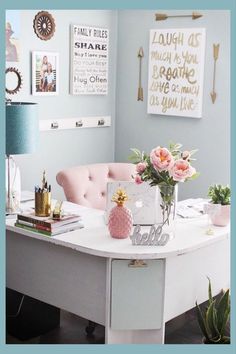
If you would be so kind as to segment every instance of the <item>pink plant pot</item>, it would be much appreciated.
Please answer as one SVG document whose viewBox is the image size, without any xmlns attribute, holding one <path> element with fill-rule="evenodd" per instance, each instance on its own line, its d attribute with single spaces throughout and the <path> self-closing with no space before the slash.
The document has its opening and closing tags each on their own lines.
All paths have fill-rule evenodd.
<svg viewBox="0 0 236 354">
<path fill-rule="evenodd" d="M 122 239 L 126 238 L 131 234 L 133 222 L 133 219 L 131 211 L 127 208 L 123 206 L 119 205 L 118 205 L 113 208 L 112 209 L 109 215 L 108 226 L 108 227 L 110 234 L 113 238 Z"/>
<path fill-rule="evenodd" d="M 227 226 L 230 220 L 230 205 L 224 205 L 212 204 L 211 207 L 210 217 L 211 217 L 212 224 L 216 226 Z M 214 205 L 215 207 L 215 213 L 214 210 Z"/>
</svg>

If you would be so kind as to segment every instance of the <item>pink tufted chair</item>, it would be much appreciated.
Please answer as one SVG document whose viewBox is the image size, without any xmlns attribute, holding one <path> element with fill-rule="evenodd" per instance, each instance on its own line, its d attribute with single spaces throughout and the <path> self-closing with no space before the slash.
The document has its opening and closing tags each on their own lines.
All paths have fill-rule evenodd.
<svg viewBox="0 0 236 354">
<path fill-rule="evenodd" d="M 68 168 L 59 172 L 56 177 L 58 183 L 63 189 L 67 200 L 74 203 L 93 208 L 105 210 L 106 206 L 106 190 L 107 182 L 116 180 L 131 181 L 135 171 L 135 165 L 128 163 L 101 163 L 97 164 L 85 165 Z"/>
</svg>

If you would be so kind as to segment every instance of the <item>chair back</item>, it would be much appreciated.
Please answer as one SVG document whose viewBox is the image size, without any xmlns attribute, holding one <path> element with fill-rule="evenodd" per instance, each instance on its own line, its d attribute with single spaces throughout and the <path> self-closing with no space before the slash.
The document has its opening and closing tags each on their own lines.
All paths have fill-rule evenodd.
<svg viewBox="0 0 236 354">
<path fill-rule="evenodd" d="M 107 182 L 116 181 L 131 181 L 132 177 L 135 173 L 135 165 L 130 163 L 102 163 L 98 164 L 84 165 L 69 168 L 61 171 L 57 174 L 56 179 L 59 185 L 63 188 L 65 196 L 68 201 L 88 207 L 105 210 L 106 204 Z"/>
</svg>

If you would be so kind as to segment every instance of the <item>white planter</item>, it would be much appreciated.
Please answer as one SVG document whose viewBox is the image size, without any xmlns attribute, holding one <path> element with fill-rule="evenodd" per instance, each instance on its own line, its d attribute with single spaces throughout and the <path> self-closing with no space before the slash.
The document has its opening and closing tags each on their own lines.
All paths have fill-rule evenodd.
<svg viewBox="0 0 236 354">
<path fill-rule="evenodd" d="M 226 205 L 214 204 L 209 203 L 208 208 L 208 213 L 210 217 L 212 224 L 216 226 L 227 226 L 230 220 L 230 205 Z"/>
</svg>

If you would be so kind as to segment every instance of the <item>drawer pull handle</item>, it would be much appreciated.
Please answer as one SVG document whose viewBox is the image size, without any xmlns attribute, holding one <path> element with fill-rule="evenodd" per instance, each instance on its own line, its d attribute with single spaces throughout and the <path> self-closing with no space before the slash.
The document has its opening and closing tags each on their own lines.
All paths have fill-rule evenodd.
<svg viewBox="0 0 236 354">
<path fill-rule="evenodd" d="M 129 264 L 128 263 L 128 267 L 136 268 L 140 268 L 147 267 L 147 263 L 146 263 L 142 260 L 131 260 Z"/>
</svg>

